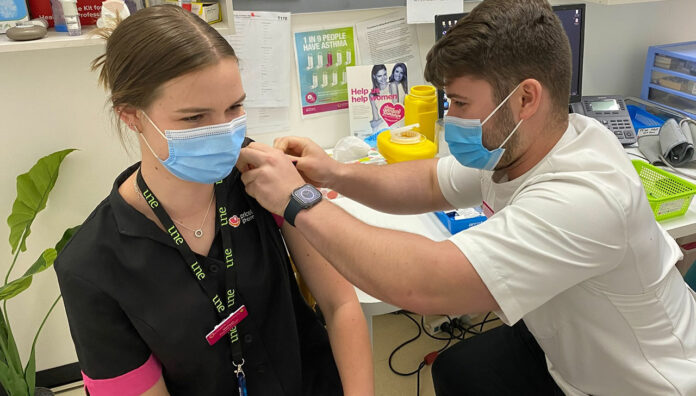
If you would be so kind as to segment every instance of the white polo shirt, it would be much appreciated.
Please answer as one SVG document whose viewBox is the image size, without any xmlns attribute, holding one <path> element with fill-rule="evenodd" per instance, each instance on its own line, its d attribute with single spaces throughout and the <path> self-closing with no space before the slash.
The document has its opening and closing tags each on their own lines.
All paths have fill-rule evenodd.
<svg viewBox="0 0 696 396">
<path fill-rule="evenodd" d="M 483 203 L 494 213 L 485 223 L 452 236 L 450 240 L 466 255 L 500 306 L 499 315 L 509 326 L 522 319 L 545 352 L 550 373 L 565 393 L 571 395 L 696 395 L 696 298 L 673 265 L 682 257 L 679 246 L 654 220 L 639 178 L 617 139 L 594 119 L 570 114 L 570 124 L 561 139 L 544 159 L 524 175 L 509 182 L 493 182 L 493 172 L 474 170 L 461 166 L 451 155 L 438 162 L 438 179 L 444 196 L 453 206 L 462 208 Z"/>
</svg>

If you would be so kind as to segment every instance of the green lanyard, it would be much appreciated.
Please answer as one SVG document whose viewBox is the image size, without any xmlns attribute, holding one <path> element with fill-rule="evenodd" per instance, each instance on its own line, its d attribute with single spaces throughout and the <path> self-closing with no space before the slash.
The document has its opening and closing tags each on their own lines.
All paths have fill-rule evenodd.
<svg viewBox="0 0 696 396">
<path fill-rule="evenodd" d="M 210 277 L 199 264 L 195 255 L 186 242 L 170 217 L 166 212 L 155 195 L 149 188 L 138 169 L 136 178 L 141 194 L 152 209 L 179 251 L 194 277 L 203 290 L 207 294 L 219 317 L 223 320 L 237 308 L 242 305 L 236 295 L 236 288 L 237 272 L 232 252 L 232 238 L 225 200 L 228 192 L 222 181 L 216 182 L 214 187 L 217 204 L 218 223 L 221 231 L 223 249 L 225 257 L 225 281 L 226 295 L 221 297 L 217 291 L 217 285 L 214 279 Z M 244 381 L 244 374 L 241 368 L 244 362 L 239 335 L 236 325 L 230 330 L 229 335 L 232 348 L 232 356 L 239 382 Z"/>
</svg>

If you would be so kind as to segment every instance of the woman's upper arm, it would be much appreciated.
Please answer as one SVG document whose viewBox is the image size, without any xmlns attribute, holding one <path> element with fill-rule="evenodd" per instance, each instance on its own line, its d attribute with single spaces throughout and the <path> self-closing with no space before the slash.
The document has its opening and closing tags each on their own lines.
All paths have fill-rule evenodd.
<svg viewBox="0 0 696 396">
<path fill-rule="evenodd" d="M 160 376 L 156 383 L 149 389 L 140 396 L 169 396 L 169 393 L 162 376 Z"/>
<path fill-rule="evenodd" d="M 57 270 L 59 284 L 64 301 L 72 338 L 76 349 L 86 388 L 92 396 L 122 394 L 127 389 L 133 394 L 140 394 L 151 388 L 162 375 L 161 366 L 116 300 L 93 283 L 73 273 Z"/>
<path fill-rule="evenodd" d="M 325 312 L 347 302 L 353 301 L 358 302 L 353 285 L 351 284 L 330 265 L 310 244 L 297 229 L 285 222 L 281 227 L 282 233 L 294 262 L 318 303 Z"/>
</svg>

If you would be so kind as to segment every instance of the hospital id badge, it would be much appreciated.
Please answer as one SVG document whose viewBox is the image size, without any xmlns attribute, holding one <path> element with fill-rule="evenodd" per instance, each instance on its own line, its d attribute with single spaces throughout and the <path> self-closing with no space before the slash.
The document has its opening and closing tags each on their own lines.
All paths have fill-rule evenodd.
<svg viewBox="0 0 696 396">
<path fill-rule="evenodd" d="M 212 346 L 224 336 L 227 334 L 245 318 L 248 314 L 245 305 L 243 305 L 232 313 L 226 318 L 216 325 L 213 330 L 206 335 L 206 339 L 208 343 Z"/>
</svg>

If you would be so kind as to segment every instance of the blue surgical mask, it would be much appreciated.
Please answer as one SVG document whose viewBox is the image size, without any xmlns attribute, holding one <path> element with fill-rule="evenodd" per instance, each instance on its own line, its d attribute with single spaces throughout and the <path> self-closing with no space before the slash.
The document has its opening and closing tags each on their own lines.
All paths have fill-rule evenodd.
<svg viewBox="0 0 696 396">
<path fill-rule="evenodd" d="M 163 133 L 143 111 L 142 113 L 161 135 L 167 140 L 169 151 L 169 157 L 165 160 L 160 159 L 143 136 L 143 140 L 152 153 L 170 173 L 183 180 L 205 184 L 211 184 L 224 178 L 231 173 L 237 161 L 246 132 L 246 114 L 241 116 L 226 123 L 182 130 L 167 130 Z"/>
<path fill-rule="evenodd" d="M 450 152 L 460 164 L 467 167 L 485 170 L 494 170 L 501 158 L 505 150 L 503 147 L 523 122 L 521 119 L 512 131 L 499 147 L 493 150 L 489 150 L 482 144 L 482 127 L 505 103 L 519 87 L 519 84 L 491 113 L 482 123 L 479 119 L 466 119 L 450 116 L 445 116 L 444 120 L 445 140 L 448 144 Z"/>
</svg>

